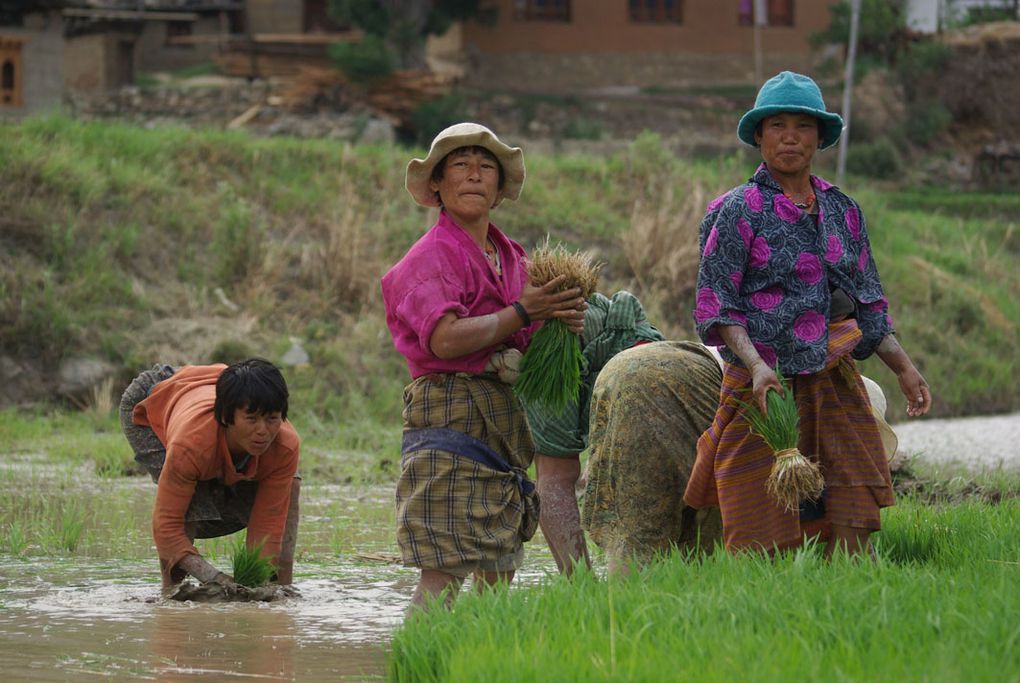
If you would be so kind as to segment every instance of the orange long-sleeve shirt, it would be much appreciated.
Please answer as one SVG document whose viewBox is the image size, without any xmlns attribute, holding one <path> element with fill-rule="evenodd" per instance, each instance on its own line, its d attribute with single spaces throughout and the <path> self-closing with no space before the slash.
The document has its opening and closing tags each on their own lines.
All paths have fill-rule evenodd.
<svg viewBox="0 0 1020 683">
<path fill-rule="evenodd" d="M 159 480 L 153 516 L 153 534 L 164 577 L 169 578 L 171 570 L 188 554 L 199 554 L 185 532 L 185 516 L 199 481 L 216 479 L 229 486 L 241 481 L 259 482 L 247 529 L 247 544 L 249 548 L 263 540 L 263 554 L 273 558 L 279 554 L 288 511 L 292 482 L 298 466 L 300 439 L 290 422 L 285 421 L 270 448 L 260 456 L 252 456 L 243 472 L 236 472 L 227 447 L 224 428 L 214 420 L 215 383 L 226 365 L 186 366 L 155 386 L 148 397 L 135 406 L 132 417 L 135 424 L 150 427 L 166 448 L 166 459 Z"/>
</svg>

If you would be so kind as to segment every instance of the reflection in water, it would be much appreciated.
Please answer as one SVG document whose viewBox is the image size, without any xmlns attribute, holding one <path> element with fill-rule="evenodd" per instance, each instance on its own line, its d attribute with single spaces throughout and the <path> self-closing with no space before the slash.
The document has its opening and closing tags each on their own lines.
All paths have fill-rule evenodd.
<svg viewBox="0 0 1020 683">
<path fill-rule="evenodd" d="M 278 680 L 298 681 L 379 680 L 384 679 L 385 653 L 392 630 L 401 623 L 418 575 L 416 571 L 390 565 L 364 565 L 341 559 L 335 566 L 314 568 L 314 577 L 297 576 L 302 597 L 270 603 L 199 604 L 159 601 L 158 584 L 150 561 L 104 563 L 48 559 L 44 561 L 0 560 L 0 668 L 4 681 L 62 681 L 89 677 L 163 681 Z M 530 553 L 530 566 L 514 580 L 517 585 L 535 584 L 554 566 L 547 552 Z"/>
<path fill-rule="evenodd" d="M 415 581 L 414 572 L 396 567 L 341 564 L 329 570 L 338 576 L 298 580 L 303 597 L 271 603 L 194 604 L 157 601 L 158 583 L 151 579 L 142 583 L 136 577 L 151 575 L 151 563 L 120 563 L 116 566 L 24 561 L 0 563 L 0 668 L 6 680 L 69 680 L 86 674 L 162 681 L 244 679 L 271 680 L 381 680 L 389 633 L 400 623 Z M 91 579 L 69 583 L 71 575 Z"/>
<path fill-rule="evenodd" d="M 159 581 L 149 529 L 153 487 L 126 478 L 110 482 L 82 478 L 68 469 L 48 480 L 35 465 L 31 480 L 7 485 L 0 501 L 0 522 L 13 518 L 42 529 L 59 523 L 60 504 L 71 501 L 85 509 L 88 528 L 78 553 L 60 556 L 59 547 L 38 538 L 29 553 L 45 550 L 50 557 L 19 559 L 0 554 L 0 681 L 133 680 L 172 681 L 272 680 L 324 681 L 384 679 L 386 651 L 392 631 L 401 623 L 417 579 L 417 571 L 383 563 L 364 563 L 354 558 L 358 552 L 395 552 L 392 488 L 311 487 L 298 549 L 312 560 L 296 567 L 301 598 L 270 603 L 195 604 L 158 601 Z M 544 542 L 528 543 L 525 567 L 515 578 L 514 585 L 533 584 L 556 568 Z M 223 548 L 210 544 L 202 552 L 219 552 L 218 564 L 224 564 Z"/>
</svg>

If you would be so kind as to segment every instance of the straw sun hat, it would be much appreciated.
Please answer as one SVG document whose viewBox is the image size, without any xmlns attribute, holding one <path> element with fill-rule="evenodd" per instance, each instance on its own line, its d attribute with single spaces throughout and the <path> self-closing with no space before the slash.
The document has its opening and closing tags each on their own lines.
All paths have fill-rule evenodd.
<svg viewBox="0 0 1020 683">
<path fill-rule="evenodd" d="M 515 200 L 519 197 L 525 178 L 525 169 L 522 150 L 517 147 L 510 147 L 499 140 L 491 130 L 477 123 L 466 122 L 453 125 L 440 132 L 433 141 L 428 156 L 424 159 L 412 159 L 406 168 L 405 187 L 419 205 L 430 207 L 439 207 L 439 201 L 429 185 L 433 168 L 448 154 L 457 148 L 478 146 L 486 149 L 492 153 L 503 167 L 504 184 L 494 205 L 498 205 L 504 198 Z"/>
<path fill-rule="evenodd" d="M 784 71 L 765 82 L 759 91 L 753 108 L 744 114 L 739 123 L 737 132 L 740 140 L 749 145 L 757 147 L 754 137 L 755 130 L 762 119 L 780 113 L 788 112 L 809 114 L 820 120 L 822 125 L 819 146 L 822 150 L 834 145 L 841 135 L 845 123 L 839 114 L 827 111 L 819 87 L 810 77 L 788 71 Z"/>
</svg>

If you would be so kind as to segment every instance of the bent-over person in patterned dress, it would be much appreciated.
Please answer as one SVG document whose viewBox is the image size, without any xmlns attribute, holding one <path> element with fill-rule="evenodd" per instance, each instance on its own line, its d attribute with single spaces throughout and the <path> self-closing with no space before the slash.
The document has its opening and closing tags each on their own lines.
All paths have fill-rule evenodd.
<svg viewBox="0 0 1020 683">
<path fill-rule="evenodd" d="M 594 542 L 605 552 L 609 573 L 624 573 L 673 548 L 710 550 L 722 534 L 718 507 L 699 511 L 685 505 L 682 498 L 694 463 L 698 438 L 710 425 L 716 409 L 722 375 L 720 365 L 709 350 L 700 344 L 686 341 L 663 341 L 635 346 L 619 353 L 606 363 L 595 382 L 591 400 L 591 421 L 582 525 Z"/>
<path fill-rule="evenodd" d="M 398 539 L 404 565 L 421 569 L 411 607 L 422 607 L 439 595 L 449 605 L 466 576 L 472 573 L 479 588 L 511 579 L 523 560 L 523 543 L 531 538 L 538 525 L 538 497 L 525 473 L 535 455 L 524 411 L 512 388 L 518 361 L 540 321 L 558 317 L 576 334 L 582 333 L 585 304 L 576 288 L 557 293 L 562 277 L 542 287 L 529 286 L 524 249 L 489 221 L 490 211 L 504 199 L 518 199 L 525 176 L 522 150 L 505 145 L 487 127 L 463 122 L 443 130 L 434 139 L 427 157 L 409 162 L 404 185 L 420 206 L 440 208 L 435 224 L 381 280 L 387 320 L 396 349 L 405 357 L 413 380 L 404 391 L 402 458 L 396 495 Z"/>
</svg>

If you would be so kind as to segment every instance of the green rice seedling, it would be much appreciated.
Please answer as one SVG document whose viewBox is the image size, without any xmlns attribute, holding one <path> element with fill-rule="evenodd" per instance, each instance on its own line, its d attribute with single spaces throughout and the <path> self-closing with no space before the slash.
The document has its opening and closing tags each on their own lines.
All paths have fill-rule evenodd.
<svg viewBox="0 0 1020 683">
<path fill-rule="evenodd" d="M 577 398 L 581 383 L 582 356 L 579 337 L 571 332 L 561 320 L 548 319 L 535 334 L 520 363 L 520 374 L 515 386 L 515 392 L 524 401 L 558 413 Z M 529 262 L 529 278 L 532 285 L 543 286 L 559 276 L 566 276 L 558 291 L 579 287 L 582 297 L 587 300 L 595 291 L 601 264 L 594 264 L 592 254 L 580 252 L 568 252 L 562 243 L 550 248 L 548 240 L 534 251 Z"/>
<path fill-rule="evenodd" d="M 6 547 L 8 552 L 14 556 L 20 556 L 24 553 L 28 546 L 28 540 L 24 530 L 19 521 L 15 520 L 8 525 L 8 530 L 6 538 Z"/>
<path fill-rule="evenodd" d="M 76 504 L 66 504 L 61 513 L 59 532 L 59 540 L 61 548 L 70 552 L 74 552 L 77 548 L 81 540 L 84 527 L 84 516 L 80 507 Z"/>
<path fill-rule="evenodd" d="M 232 548 L 232 558 L 233 576 L 236 583 L 251 588 L 256 588 L 268 583 L 275 572 L 275 568 L 269 560 L 263 557 L 261 553 L 263 546 L 261 541 L 249 549 L 244 539 L 238 536 Z"/>
<path fill-rule="evenodd" d="M 782 395 L 774 390 L 769 390 L 766 396 L 768 411 L 764 416 L 758 406 L 752 403 L 738 401 L 753 432 L 761 436 L 775 454 L 775 461 L 765 485 L 767 493 L 787 511 L 796 511 L 803 500 L 813 500 L 820 496 L 824 486 L 824 479 L 817 464 L 804 456 L 797 447 L 799 438 L 799 419 L 794 392 L 776 366 L 776 374 L 785 390 Z"/>
<path fill-rule="evenodd" d="M 718 552 L 708 556 L 674 553 L 626 576 L 606 581 L 581 569 L 569 581 L 556 575 L 536 585 L 461 595 L 451 609 L 412 615 L 393 635 L 388 679 L 396 681 L 636 681 L 675 681 L 886 680 L 924 681 L 1003 680 L 1003 672 L 1020 668 L 1015 614 L 1020 607 L 1016 573 L 1020 546 L 1020 499 L 994 505 L 975 503 L 945 507 L 922 506 L 908 499 L 884 512 L 877 562 L 859 561 L 842 554 L 827 562 L 818 545 L 773 555 Z M 922 524 L 935 523 L 949 530 L 917 557 L 891 561 L 886 538 L 897 543 L 914 527 L 919 510 Z"/>
</svg>

